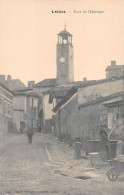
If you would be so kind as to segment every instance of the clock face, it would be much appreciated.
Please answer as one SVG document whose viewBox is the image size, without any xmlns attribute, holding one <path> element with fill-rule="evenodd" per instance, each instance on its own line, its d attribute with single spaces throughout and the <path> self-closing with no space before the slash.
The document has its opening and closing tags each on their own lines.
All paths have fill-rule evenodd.
<svg viewBox="0 0 124 195">
<path fill-rule="evenodd" d="M 61 57 L 60 60 L 61 63 L 64 63 L 65 62 L 65 58 L 63 57 Z"/>
</svg>

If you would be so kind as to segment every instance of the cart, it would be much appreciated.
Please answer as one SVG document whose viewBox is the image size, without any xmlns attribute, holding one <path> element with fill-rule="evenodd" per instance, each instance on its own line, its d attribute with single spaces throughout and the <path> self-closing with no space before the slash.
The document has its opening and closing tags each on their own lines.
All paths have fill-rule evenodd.
<svg viewBox="0 0 124 195">
<path fill-rule="evenodd" d="M 111 181 L 116 181 L 119 175 L 124 174 L 124 155 L 120 155 L 120 157 L 110 160 L 108 160 L 108 161 L 110 165 L 110 166 L 107 172 L 108 179 Z"/>
</svg>

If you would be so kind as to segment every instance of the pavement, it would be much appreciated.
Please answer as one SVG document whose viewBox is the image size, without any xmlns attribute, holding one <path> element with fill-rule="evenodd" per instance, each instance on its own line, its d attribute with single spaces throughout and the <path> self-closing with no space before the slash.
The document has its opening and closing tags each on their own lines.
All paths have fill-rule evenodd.
<svg viewBox="0 0 124 195">
<path fill-rule="evenodd" d="M 37 194 L 46 195 L 50 194 L 61 195 L 105 195 L 103 194 L 112 195 L 120 195 L 124 194 L 124 175 L 120 176 L 116 182 L 110 182 L 107 177 L 106 172 L 108 167 L 92 168 L 90 164 L 89 160 L 85 159 L 78 160 L 74 160 L 74 153 L 73 148 L 63 143 L 58 141 L 55 137 L 49 134 L 44 134 L 36 133 L 33 138 L 33 143 L 29 144 L 26 136 L 24 133 L 23 135 L 15 134 L 0 135 L 0 154 L 1 152 L 0 161 L 0 195 L 33 195 Z"/>
</svg>

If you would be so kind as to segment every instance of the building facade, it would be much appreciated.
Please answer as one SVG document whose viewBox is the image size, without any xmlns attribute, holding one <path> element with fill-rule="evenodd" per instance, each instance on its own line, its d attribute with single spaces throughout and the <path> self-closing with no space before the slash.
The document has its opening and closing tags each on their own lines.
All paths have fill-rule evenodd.
<svg viewBox="0 0 124 195">
<path fill-rule="evenodd" d="M 122 78 L 116 78 L 116 79 L 93 81 L 92 83 L 86 84 L 76 87 L 77 88 L 77 92 L 73 94 L 74 89 L 73 87 L 54 108 L 53 111 L 57 114 L 54 116 L 55 126 L 55 133 L 58 137 L 60 133 L 68 134 L 73 139 L 82 135 L 82 133 L 85 138 L 85 139 L 89 139 L 93 140 L 95 139 L 99 139 L 99 133 L 101 124 L 105 124 L 108 125 L 109 129 L 111 129 L 113 125 L 112 120 L 110 123 L 110 116 L 113 116 L 109 113 L 116 110 L 117 110 L 121 113 L 123 109 L 121 104 L 120 107 L 121 108 L 117 108 L 116 98 L 122 98 L 123 96 L 123 83 L 124 79 Z M 110 101 L 115 101 L 116 105 L 115 108 L 109 108 L 109 110 L 107 106 L 104 106 L 104 103 L 109 100 Z M 122 121 L 122 114 L 120 114 L 119 125 Z M 73 95 L 71 97 L 70 94 L 71 94 Z M 68 100 L 69 95 L 70 97 Z"/>
<path fill-rule="evenodd" d="M 7 132 L 11 132 L 13 128 L 13 93 L 2 83 L 0 83 L 0 133 L 6 134 Z"/>
<path fill-rule="evenodd" d="M 110 139 L 119 140 L 124 140 L 124 92 L 123 92 L 119 94 L 121 95 L 110 100 L 105 102 L 104 105 L 107 108 L 108 112 L 108 127 L 109 129 L 113 129 L 113 130 L 110 134 Z"/>
<path fill-rule="evenodd" d="M 73 87 L 68 85 L 66 86 L 62 86 L 54 87 L 48 90 L 43 92 L 42 98 L 43 112 L 44 115 L 43 128 L 45 132 L 51 132 L 52 130 L 52 118 L 54 114 L 53 109 L 61 100 L 67 93 L 67 92 Z"/>
<path fill-rule="evenodd" d="M 39 102 L 39 94 L 38 94 L 34 92 L 30 92 L 26 94 L 26 108 L 25 112 L 27 121 L 27 128 L 32 128 L 37 132 L 38 130 L 39 125 L 40 127 L 39 116 L 39 111 L 40 107 Z"/>
<path fill-rule="evenodd" d="M 39 100 L 41 100 L 39 94 L 35 92 L 32 91 L 34 90 L 30 87 L 28 87 L 26 88 L 14 91 L 14 121 L 16 125 L 16 127 L 15 127 L 17 132 L 22 133 L 26 132 L 29 127 L 32 128 L 34 128 L 37 132 L 38 130 L 38 126 L 40 126 L 38 122 L 39 122 L 40 119 L 39 118 L 40 106 L 42 102 Z"/>
</svg>

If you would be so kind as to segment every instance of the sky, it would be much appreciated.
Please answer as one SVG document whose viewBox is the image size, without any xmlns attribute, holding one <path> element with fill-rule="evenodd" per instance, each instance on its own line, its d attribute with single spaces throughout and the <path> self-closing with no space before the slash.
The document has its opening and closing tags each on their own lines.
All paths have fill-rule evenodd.
<svg viewBox="0 0 124 195">
<path fill-rule="evenodd" d="M 76 0 L 22 0 L 0 0 L 0 74 L 11 75 L 13 79 L 19 79 L 26 84 L 30 80 L 35 80 L 36 83 L 47 78 L 56 78 L 56 54 L 57 34 L 63 29 L 66 22 L 67 31 L 73 34 L 74 58 L 74 77 L 75 81 L 81 81 L 85 77 L 90 80 L 93 79 L 101 79 L 105 78 L 105 69 L 111 62 L 111 60 L 116 60 L 118 65 L 124 65 L 124 0 Z M 67 13 L 52 13 L 52 10 L 65 10 Z M 102 13 L 89 13 L 89 10 L 98 11 L 102 11 Z M 81 13 L 77 13 L 77 11 L 81 11 Z"/>
</svg>

